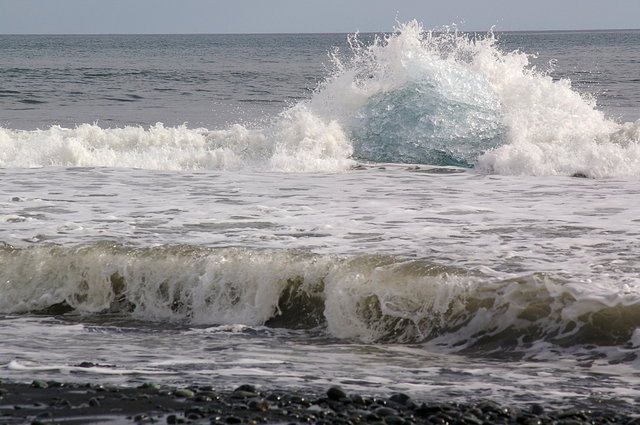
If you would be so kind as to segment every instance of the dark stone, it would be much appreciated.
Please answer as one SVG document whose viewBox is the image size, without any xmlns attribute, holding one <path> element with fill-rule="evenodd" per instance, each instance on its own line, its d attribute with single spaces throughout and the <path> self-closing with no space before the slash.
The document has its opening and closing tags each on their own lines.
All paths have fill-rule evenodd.
<svg viewBox="0 0 640 425">
<path fill-rule="evenodd" d="M 248 384 L 245 384 L 241 385 L 234 390 L 236 392 L 246 392 L 255 393 L 256 391 L 256 387 L 252 385 Z"/>
<path fill-rule="evenodd" d="M 133 420 L 136 422 L 142 422 L 149 421 L 150 419 L 150 418 L 147 414 L 143 413 L 136 415 Z"/>
<path fill-rule="evenodd" d="M 479 403 L 476 407 L 483 411 L 484 413 L 491 412 L 496 412 L 501 411 L 501 410 L 500 406 L 496 403 L 491 401 L 487 401 L 485 402 Z"/>
<path fill-rule="evenodd" d="M 404 419 L 396 415 L 389 415 L 384 418 L 384 421 L 386 425 L 401 425 L 404 423 Z"/>
<path fill-rule="evenodd" d="M 301 406 L 308 407 L 311 405 L 310 401 L 301 396 L 297 395 L 287 395 L 283 398 L 283 402 L 289 405 L 297 405 Z"/>
<path fill-rule="evenodd" d="M 378 416 L 383 418 L 387 416 L 397 415 L 398 413 L 396 410 L 388 407 L 380 407 L 376 409 L 375 409 L 374 413 Z"/>
<path fill-rule="evenodd" d="M 259 399 L 253 399 L 249 401 L 247 405 L 249 409 L 259 411 L 264 411 L 262 412 L 269 410 L 270 405 L 268 401 Z"/>
<path fill-rule="evenodd" d="M 35 388 L 44 389 L 48 388 L 48 384 L 46 382 L 39 380 L 35 380 L 31 383 L 31 387 Z"/>
<path fill-rule="evenodd" d="M 153 390 L 159 390 L 159 388 L 155 383 L 147 382 L 138 387 L 142 389 Z"/>
<path fill-rule="evenodd" d="M 461 416 L 460 421 L 468 425 L 482 425 L 483 421 L 481 420 L 473 414 L 471 413 L 466 413 Z"/>
<path fill-rule="evenodd" d="M 101 404 L 99 400 L 97 398 L 93 397 L 89 400 L 89 405 L 93 407 L 99 407 Z"/>
<path fill-rule="evenodd" d="M 327 396 L 330 400 L 334 400 L 337 401 L 343 398 L 347 398 L 347 394 L 340 388 L 336 386 L 332 386 L 334 387 L 329 388 L 327 392 Z"/>
<path fill-rule="evenodd" d="M 349 398 L 351 399 L 352 403 L 361 406 L 365 406 L 366 404 L 365 400 L 361 395 L 357 394 L 353 395 L 352 394 Z"/>
<path fill-rule="evenodd" d="M 49 388 L 61 388 L 65 386 L 65 384 L 60 382 L 54 381 L 47 381 L 47 384 Z"/>
<path fill-rule="evenodd" d="M 406 405 L 409 400 L 410 400 L 410 396 L 407 395 L 403 393 L 396 393 L 398 394 L 394 394 L 388 399 L 400 405 Z"/>
<path fill-rule="evenodd" d="M 72 406 L 71 402 L 69 400 L 65 399 L 59 399 L 55 401 L 55 406 L 63 408 L 68 408 Z"/>
<path fill-rule="evenodd" d="M 236 416 L 229 416 L 225 418 L 225 422 L 228 424 L 237 424 L 242 423 L 242 419 Z"/>
<path fill-rule="evenodd" d="M 277 394 L 269 394 L 266 399 L 269 401 L 273 402 L 277 402 L 281 400 L 282 399 L 281 395 Z"/>
<path fill-rule="evenodd" d="M 381 419 L 378 415 L 374 413 L 371 413 L 366 416 L 366 420 L 369 422 L 374 422 L 381 421 Z"/>
<path fill-rule="evenodd" d="M 185 398 L 192 398 L 196 395 L 195 394 L 193 391 L 186 389 L 177 389 L 174 393 L 174 394 L 176 397 Z"/>
<path fill-rule="evenodd" d="M 433 415 L 428 418 L 428 420 L 430 424 L 439 425 L 447 425 L 450 423 L 449 422 L 439 416 Z"/>
<path fill-rule="evenodd" d="M 414 410 L 414 414 L 418 417 L 423 418 L 427 418 L 436 414 L 443 412 L 443 410 L 442 406 L 438 405 L 430 405 L 428 406 L 424 404 L 423 404 L 419 407 L 418 407 Z"/>
</svg>

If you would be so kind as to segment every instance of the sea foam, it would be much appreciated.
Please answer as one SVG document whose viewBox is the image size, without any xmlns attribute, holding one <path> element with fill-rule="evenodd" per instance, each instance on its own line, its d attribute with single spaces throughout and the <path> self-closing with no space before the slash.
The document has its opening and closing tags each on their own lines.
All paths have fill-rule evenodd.
<svg viewBox="0 0 640 425">
<path fill-rule="evenodd" d="M 0 167 L 79 166 L 128 167 L 169 170 L 218 169 L 249 169 L 292 172 L 345 172 L 359 161 L 425 164 L 470 167 L 485 173 L 527 175 L 576 175 L 596 178 L 615 177 L 640 177 L 640 120 L 621 124 L 609 119 L 597 108 L 594 98 L 577 92 L 567 79 L 558 80 L 530 65 L 529 56 L 521 51 L 503 52 L 495 35 L 473 36 L 452 31 L 437 32 L 425 31 L 417 21 L 397 25 L 391 34 L 377 37 L 369 44 L 362 43 L 357 35 L 349 37 L 350 49 L 346 52 L 335 51 L 331 55 L 332 69 L 309 98 L 283 111 L 269 123 L 253 127 L 237 123 L 223 129 L 168 127 L 160 123 L 150 127 L 102 128 L 94 124 L 82 124 L 74 128 L 52 127 L 48 129 L 29 131 L 0 128 Z"/>
<path fill-rule="evenodd" d="M 502 174 L 543 175 L 582 175 L 596 178 L 619 176 L 640 177 L 640 121 L 621 125 L 607 118 L 596 107 L 595 100 L 574 90 L 567 79 L 556 80 L 531 66 L 528 54 L 518 51 L 504 52 L 499 49 L 496 37 L 491 32 L 483 37 L 473 37 L 453 31 L 441 33 L 425 32 L 419 23 L 413 21 L 399 26 L 393 34 L 377 39 L 371 45 L 363 46 L 355 39 L 352 43 L 354 56 L 345 63 L 337 59 L 337 70 L 310 102 L 320 110 L 340 110 L 341 122 L 353 139 L 355 156 L 374 161 L 427 163 L 437 165 L 473 166 L 484 172 Z"/>
<path fill-rule="evenodd" d="M 254 129 L 238 124 L 222 130 L 210 130 L 203 128 L 190 129 L 185 125 L 174 127 L 165 127 L 161 122 L 146 129 L 138 126 L 129 126 L 121 128 L 102 128 L 95 124 L 83 124 L 71 129 L 54 126 L 45 130 L 24 131 L 0 128 L 0 167 L 76 166 L 87 167 L 94 166 L 173 170 L 224 169 L 230 170 L 243 169 L 306 172 L 316 171 L 337 172 L 349 168 L 352 164 L 350 142 L 342 128 L 334 122 L 324 121 L 310 112 L 305 105 L 300 104 L 283 112 L 271 127 Z"/>
</svg>

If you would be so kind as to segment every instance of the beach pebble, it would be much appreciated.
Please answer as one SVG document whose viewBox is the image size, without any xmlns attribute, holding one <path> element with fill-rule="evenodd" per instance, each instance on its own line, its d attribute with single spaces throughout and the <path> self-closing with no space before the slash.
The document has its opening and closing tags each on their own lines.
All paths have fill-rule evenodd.
<svg viewBox="0 0 640 425">
<path fill-rule="evenodd" d="M 46 382 L 39 380 L 34 380 L 31 385 L 31 387 L 35 388 L 44 389 L 48 388 L 48 384 Z"/>
<path fill-rule="evenodd" d="M 236 392 L 246 392 L 255 393 L 256 391 L 256 387 L 252 385 L 248 384 L 245 384 L 241 385 L 234 390 Z"/>
<path fill-rule="evenodd" d="M 176 389 L 174 393 L 175 396 L 181 398 L 193 398 L 195 395 L 196 394 L 192 391 L 187 389 Z"/>
<path fill-rule="evenodd" d="M 270 405 L 268 401 L 256 398 L 249 400 L 248 405 L 247 403 L 248 408 L 252 410 L 263 411 L 263 412 L 269 410 Z"/>
<path fill-rule="evenodd" d="M 143 389 L 154 390 L 159 390 L 159 386 L 157 384 L 149 382 L 142 384 L 139 388 Z"/>
<path fill-rule="evenodd" d="M 150 419 L 150 418 L 146 413 L 142 413 L 135 416 L 134 419 L 135 422 L 142 422 L 149 421 Z"/>
<path fill-rule="evenodd" d="M 334 386 L 327 391 L 327 396 L 330 400 L 334 400 L 337 401 L 343 398 L 347 398 L 347 395 L 341 388 Z"/>
<path fill-rule="evenodd" d="M 376 409 L 375 409 L 374 413 L 378 416 L 380 417 L 384 417 L 393 415 L 397 415 L 398 413 L 396 410 L 388 407 L 380 407 Z"/>
<path fill-rule="evenodd" d="M 349 397 L 353 404 L 359 405 L 360 406 L 364 406 L 366 405 L 366 401 L 365 400 L 362 396 L 358 394 L 354 394 Z"/>
<path fill-rule="evenodd" d="M 400 405 L 405 405 L 409 402 L 410 398 L 409 396 L 403 393 L 396 393 L 398 394 L 394 394 L 388 399 Z"/>
</svg>

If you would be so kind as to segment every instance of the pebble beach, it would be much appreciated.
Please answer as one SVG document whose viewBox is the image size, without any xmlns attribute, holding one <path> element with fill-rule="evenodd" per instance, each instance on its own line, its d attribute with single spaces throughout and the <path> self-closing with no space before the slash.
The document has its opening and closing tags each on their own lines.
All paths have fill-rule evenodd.
<svg viewBox="0 0 640 425">
<path fill-rule="evenodd" d="M 388 425 L 437 424 L 465 424 L 470 425 L 511 424 L 531 425 L 538 424 L 572 425 L 595 424 L 640 424 L 640 417 L 627 412 L 580 407 L 568 407 L 560 410 L 533 403 L 527 407 L 514 408 L 486 400 L 468 404 L 446 403 L 431 403 L 428 399 L 416 400 L 403 393 L 394 393 L 384 397 L 371 397 L 363 394 L 349 393 L 336 386 L 331 387 L 323 394 L 310 394 L 257 388 L 250 384 L 242 384 L 232 391 L 218 391 L 212 386 L 166 387 L 147 382 L 137 388 L 39 381 L 29 383 L 0 382 L 0 424 L 76 424 L 218 424 L 365 424 Z"/>
</svg>

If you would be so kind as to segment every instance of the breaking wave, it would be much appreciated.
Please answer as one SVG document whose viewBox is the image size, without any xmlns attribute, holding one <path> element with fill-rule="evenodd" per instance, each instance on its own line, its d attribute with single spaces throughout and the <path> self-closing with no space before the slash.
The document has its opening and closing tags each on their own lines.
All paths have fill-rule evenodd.
<svg viewBox="0 0 640 425">
<path fill-rule="evenodd" d="M 344 172 L 360 161 L 425 164 L 470 167 L 486 173 L 536 175 L 578 175 L 596 178 L 615 177 L 640 177 L 640 120 L 621 124 L 607 118 L 596 107 L 594 99 L 580 94 L 572 88 L 569 79 L 557 80 L 531 66 L 526 52 L 501 52 L 492 33 L 477 38 L 453 31 L 441 33 L 425 31 L 418 22 L 412 21 L 398 26 L 392 34 L 378 37 L 371 43 L 363 44 L 357 36 L 350 37 L 350 52 L 333 52 L 333 70 L 308 99 L 284 111 L 269 124 L 256 128 L 236 124 L 224 129 L 192 129 L 185 126 L 167 127 L 160 123 L 149 128 L 131 127 L 104 129 L 92 124 L 83 124 L 73 128 L 52 127 L 44 130 L 25 131 L 0 128 L 0 167 L 79 166 L 99 166 L 178 170 L 209 169 L 253 169 L 300 172 Z"/>
<path fill-rule="evenodd" d="M 263 325 L 293 329 L 322 329 L 333 337 L 372 343 L 424 343 L 444 350 L 495 354 L 525 352 L 586 346 L 631 349 L 640 345 L 640 299 L 634 294 L 610 294 L 599 296 L 586 290 L 579 293 L 556 278 L 540 273 L 505 279 L 419 260 L 377 255 L 342 257 L 289 250 L 214 249 L 186 245 L 135 248 L 103 242 L 84 246 L 43 245 L 27 248 L 1 247 L 0 260 L 5 266 L 0 271 L 0 312 L 7 314 L 41 313 L 54 314 L 117 314 L 141 320 L 177 322 L 198 325 Z"/>
</svg>

